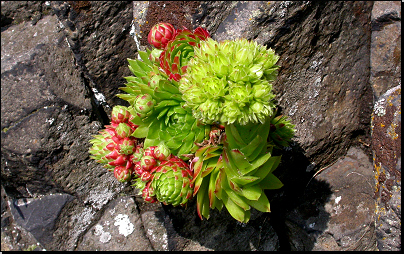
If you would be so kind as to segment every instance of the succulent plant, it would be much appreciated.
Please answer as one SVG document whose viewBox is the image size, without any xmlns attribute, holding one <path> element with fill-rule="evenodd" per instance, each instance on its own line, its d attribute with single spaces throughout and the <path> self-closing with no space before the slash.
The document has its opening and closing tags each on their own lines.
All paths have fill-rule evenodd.
<svg viewBox="0 0 404 254">
<path fill-rule="evenodd" d="M 269 142 L 271 142 L 279 147 L 286 147 L 290 144 L 289 143 L 293 137 L 295 132 L 295 125 L 294 125 L 288 120 L 286 116 L 281 115 L 277 116 L 275 114 L 271 117 L 270 121 L 271 121 L 270 127 L 269 138 Z"/>
<path fill-rule="evenodd" d="M 276 115 L 272 85 L 277 75 L 277 62 L 279 58 L 273 50 L 244 39 L 216 42 L 205 29 L 199 27 L 192 32 L 186 28 L 177 30 L 169 23 L 159 23 L 150 30 L 148 40 L 156 49 L 138 52 L 140 59 L 134 60 L 128 58 L 129 68 L 133 75 L 125 78 L 127 82 L 125 87 L 119 88 L 126 93 L 117 96 L 129 102 L 129 107 L 117 106 L 112 109 L 111 123 L 90 141 L 94 145 L 90 149 L 91 157 L 113 172 L 118 181 L 125 182 L 132 180 L 146 202 L 161 202 L 166 205 L 183 206 L 195 195 L 197 200 L 197 212 L 200 218 L 209 218 L 211 208 L 221 210 L 224 206 L 232 217 L 241 222 L 245 223 L 249 221 L 251 207 L 263 212 L 270 212 L 270 204 L 264 190 L 281 188 L 283 184 L 273 173 L 280 162 L 281 157 L 272 155 L 273 148 L 287 146 L 294 134 L 294 125 L 285 117 Z"/>
<path fill-rule="evenodd" d="M 174 206 L 185 205 L 192 196 L 193 190 L 193 184 L 191 183 L 192 177 L 192 173 L 189 169 L 189 165 L 175 155 L 167 160 L 161 161 L 160 165 L 153 168 L 150 172 L 150 177 L 146 178 L 140 178 L 136 179 L 135 186 L 140 189 L 143 197 L 147 202 L 156 202 L 156 200 L 165 204 L 171 204 Z"/>
<path fill-rule="evenodd" d="M 131 168 L 127 168 L 123 166 L 116 166 L 114 169 L 114 177 L 120 182 L 127 182 L 131 180 L 132 173 L 132 169 Z"/>
<path fill-rule="evenodd" d="M 134 107 L 133 107 L 137 114 L 140 118 L 144 118 L 152 113 L 155 105 L 156 104 L 155 101 L 150 94 L 144 94 L 142 95 L 138 95 L 134 105 Z"/>
<path fill-rule="evenodd" d="M 272 100 L 275 96 L 272 92 L 272 86 L 271 82 L 276 78 L 278 66 L 275 65 L 279 58 L 272 49 L 267 49 L 255 42 L 251 42 L 245 39 L 217 42 L 208 37 L 206 40 L 200 42 L 200 47 L 196 47 L 194 53 L 194 57 L 189 60 L 186 74 L 179 80 L 179 88 L 182 93 L 187 106 L 192 108 L 194 117 L 206 124 L 210 124 L 217 122 L 224 124 L 230 124 L 234 123 L 245 124 L 250 122 L 259 123 L 263 123 L 267 116 L 272 116 L 275 105 Z"/>
<path fill-rule="evenodd" d="M 200 42 L 210 37 L 210 35 L 203 27 L 198 27 L 192 32 L 185 28 L 181 30 L 177 30 L 176 36 L 169 42 L 164 50 L 160 56 L 160 66 L 164 71 L 170 80 L 180 81 L 182 75 L 186 72 L 187 68 L 187 63 L 194 55 L 194 48 L 197 48 Z"/>
<path fill-rule="evenodd" d="M 281 156 L 272 156 L 272 150 L 273 146 L 267 144 L 269 122 L 268 120 L 263 124 L 257 125 L 250 123 L 246 125 L 232 125 L 226 126 L 226 136 L 223 149 L 224 172 L 224 176 L 222 180 L 222 186 L 223 190 L 218 197 L 222 200 L 224 205 L 232 216 L 237 220 L 245 223 L 249 221 L 250 217 L 250 208 L 252 207 L 262 212 L 270 212 L 270 205 L 267 197 L 264 191 L 266 189 L 277 189 L 283 186 L 282 182 L 272 173 L 277 167 L 281 159 Z"/>
<path fill-rule="evenodd" d="M 210 215 L 209 209 L 212 208 L 212 209 L 216 208 L 220 211 L 223 207 L 223 203 L 216 195 L 222 190 L 221 186 L 221 182 L 224 175 L 224 167 L 222 159 L 222 155 L 223 149 L 222 145 L 213 145 L 209 144 L 203 147 L 202 147 L 195 152 L 195 157 L 192 161 L 192 166 L 194 173 L 192 181 L 194 185 L 194 191 L 193 195 L 197 197 L 197 212 L 200 218 L 204 217 L 209 219 Z"/>
<path fill-rule="evenodd" d="M 129 121 L 132 117 L 128 108 L 121 106 L 117 106 L 112 109 L 111 125 L 100 131 L 99 135 L 95 135 L 93 139 L 89 141 L 92 145 L 89 151 L 91 155 L 90 157 L 100 163 L 110 170 L 114 171 L 114 175 L 119 181 L 124 182 L 129 181 L 134 170 L 134 166 L 132 158 L 137 146 L 137 139 L 131 135 L 137 127 Z"/>
<path fill-rule="evenodd" d="M 182 159 L 188 159 L 184 155 L 195 152 L 199 147 L 195 144 L 201 142 L 208 137 L 210 126 L 199 123 L 192 115 L 191 109 L 184 106 L 184 102 L 181 94 L 178 89 L 178 83 L 173 80 L 168 80 L 168 77 L 162 73 L 151 76 L 149 72 L 155 70 L 155 66 L 149 58 L 151 52 L 145 52 L 139 51 L 142 60 L 128 60 L 131 68 L 132 72 L 137 77 L 125 77 L 128 81 L 125 88 L 120 88 L 128 94 L 120 94 L 117 96 L 127 101 L 133 106 L 133 110 L 137 115 L 130 121 L 138 127 L 132 136 L 139 138 L 145 138 L 144 144 L 144 148 L 157 145 L 164 142 L 174 155 L 178 156 Z M 156 83 L 152 83 L 155 78 Z"/>
<path fill-rule="evenodd" d="M 155 25 L 154 25 L 150 31 L 148 35 L 148 42 L 158 49 L 162 49 L 166 47 L 167 43 L 172 39 L 173 39 L 176 33 L 175 29 L 171 24 L 167 23 L 159 23 Z"/>
<path fill-rule="evenodd" d="M 150 186 L 154 195 L 156 196 L 157 200 L 165 204 L 171 204 L 174 206 L 181 205 L 185 205 L 192 196 L 193 190 L 193 186 L 191 183 L 192 177 L 192 173 L 189 169 L 189 166 L 184 161 L 177 157 L 171 157 L 168 161 L 164 162 L 159 166 L 155 170 L 151 185 Z"/>
<path fill-rule="evenodd" d="M 209 208 L 221 210 L 224 205 L 233 218 L 241 222 L 245 223 L 249 221 L 251 207 L 263 212 L 270 212 L 270 204 L 263 189 L 275 189 L 279 188 L 283 185 L 273 173 L 280 161 L 281 156 L 272 156 L 272 150 L 273 146 L 267 143 L 269 128 L 271 123 L 269 118 L 262 124 L 258 124 L 250 123 L 246 125 L 234 124 L 225 126 L 225 134 L 221 143 L 213 145 L 209 144 L 201 148 L 196 152 L 193 161 L 193 166 L 194 174 L 193 183 L 195 184 L 194 193 L 197 197 L 197 210 L 200 217 L 209 218 Z"/>
<path fill-rule="evenodd" d="M 154 152 L 154 157 L 155 159 L 160 161 L 169 160 L 171 157 L 171 152 L 167 145 L 166 146 L 164 142 L 162 143 L 161 143 L 157 146 L 155 148 L 153 152 Z"/>
</svg>

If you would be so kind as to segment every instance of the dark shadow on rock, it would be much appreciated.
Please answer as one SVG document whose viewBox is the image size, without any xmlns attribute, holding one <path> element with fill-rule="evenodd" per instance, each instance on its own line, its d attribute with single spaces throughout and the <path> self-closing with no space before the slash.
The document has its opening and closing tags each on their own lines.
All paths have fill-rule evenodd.
<svg viewBox="0 0 404 254">
<path fill-rule="evenodd" d="M 298 144 L 293 143 L 288 149 L 280 151 L 275 151 L 274 155 L 282 154 L 282 161 L 274 173 L 285 185 L 279 190 L 266 190 L 265 192 L 271 204 L 271 213 L 264 213 L 251 209 L 251 219 L 246 225 L 234 220 L 225 208 L 220 212 L 216 209 L 211 211 L 210 220 L 202 220 L 197 216 L 195 198 L 189 201 L 187 208 L 163 206 L 166 213 L 170 219 L 175 232 L 167 230 L 169 250 L 178 250 L 183 244 L 179 242 L 177 234 L 181 237 L 195 241 L 207 248 L 220 251 L 231 250 L 243 251 L 256 250 L 278 250 L 282 251 L 299 250 L 312 250 L 317 236 L 323 232 L 329 219 L 329 213 L 322 213 L 321 223 L 315 229 L 319 232 L 314 232 L 304 226 L 288 219 L 292 211 L 297 212 L 301 218 L 317 217 L 320 211 L 324 211 L 324 205 L 329 199 L 332 192 L 328 183 L 311 178 L 315 172 L 311 166 L 310 161 L 306 158 L 303 151 Z"/>
</svg>

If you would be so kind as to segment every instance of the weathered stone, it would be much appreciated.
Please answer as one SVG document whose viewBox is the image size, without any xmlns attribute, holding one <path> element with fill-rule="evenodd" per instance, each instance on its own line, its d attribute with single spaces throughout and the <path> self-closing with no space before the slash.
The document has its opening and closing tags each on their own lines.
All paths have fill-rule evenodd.
<svg viewBox="0 0 404 254">
<path fill-rule="evenodd" d="M 135 30 L 138 31 L 137 36 L 140 44 L 152 49 L 152 46 L 147 42 L 147 37 L 152 26 L 160 22 L 164 22 L 172 24 L 177 29 L 183 29 L 183 26 L 192 30 L 193 26 L 192 20 L 192 16 L 199 5 L 199 1 L 152 1 L 142 2 L 134 1 L 133 3 L 134 7 L 133 12 Z"/>
<path fill-rule="evenodd" d="M 137 206 L 136 205 L 131 197 L 119 197 L 110 202 L 110 203 L 104 212 L 104 215 L 98 220 L 96 224 L 87 231 L 76 250 L 92 251 L 96 250 L 101 251 L 148 251 L 153 250 L 145 235 L 142 225 L 142 220 L 137 210 Z"/>
<path fill-rule="evenodd" d="M 210 32 L 213 37 L 216 36 L 217 31 L 219 26 L 222 25 L 223 21 L 228 17 L 238 3 L 239 1 L 202 1 L 196 12 L 193 16 L 193 22 L 194 28 L 198 26 L 204 27 Z"/>
<path fill-rule="evenodd" d="M 33 186 L 29 192 L 39 194 L 54 193 L 59 191 L 50 189 L 55 188 L 55 184 L 50 180 L 49 172 L 45 170 L 43 158 L 47 158 L 54 161 L 59 159 L 58 155 L 63 147 L 61 143 L 68 145 L 72 140 L 63 139 L 68 134 L 60 135 L 74 125 L 72 115 L 89 114 L 88 110 L 91 106 L 89 99 L 86 99 L 86 88 L 79 74 L 72 63 L 73 56 L 62 34 L 57 29 L 58 22 L 56 16 L 46 16 L 35 25 L 24 23 L 11 27 L 7 30 L 2 32 L 2 47 L 8 52 L 2 55 L 2 129 L 2 155 L 4 162 L 2 166 L 2 175 L 6 177 L 12 177 L 13 181 L 9 181 L 10 187 L 17 189 L 16 185 L 26 185 Z M 58 137 L 62 137 L 63 142 L 48 142 L 54 141 L 55 135 L 48 130 L 59 116 L 60 122 L 54 128 Z M 58 113 L 69 111 L 71 121 L 63 126 L 63 121 Z M 30 197 L 30 194 L 24 191 L 16 196 Z M 58 68 L 58 66 L 67 64 L 71 65 L 64 68 Z M 66 151 L 69 146 L 65 146 Z"/>
<path fill-rule="evenodd" d="M 327 198 L 325 205 L 318 206 L 314 203 L 310 202 L 305 202 L 287 215 L 287 219 L 294 222 L 288 226 L 296 225 L 305 231 L 307 235 L 305 239 L 317 239 L 311 250 L 375 250 L 374 211 L 373 186 L 372 185 L 373 179 L 372 166 L 369 158 L 362 150 L 352 146 L 348 151 L 346 156 L 327 168 L 317 175 L 315 179 L 329 184 L 332 192 L 331 196 L 320 192 L 318 194 L 320 199 L 326 196 Z M 295 237 L 293 233 L 296 229 L 291 231 L 290 237 L 292 242 L 292 246 L 296 246 L 296 250 L 307 250 L 308 245 L 301 241 L 301 244 L 293 244 Z M 313 183 L 309 183 L 307 188 L 312 188 Z M 299 232 L 296 236 L 305 235 Z"/>
<path fill-rule="evenodd" d="M 10 204 L 11 212 L 15 221 L 33 235 L 41 244 L 47 248 L 52 239 L 52 234 L 54 229 L 55 221 L 58 217 L 61 210 L 66 203 L 73 199 L 72 195 L 64 194 L 56 194 L 39 197 L 41 198 L 17 199 L 13 200 Z"/>
<path fill-rule="evenodd" d="M 29 23 L 24 23 L 11 27 L 7 30 L 2 32 L 1 41 L 3 52 L 1 56 L 2 102 L 1 108 L 2 110 L 1 125 L 3 130 L 10 127 L 26 116 L 43 106 L 49 106 L 55 97 L 50 90 L 49 84 L 47 84 L 42 70 L 38 70 L 38 68 L 31 63 L 31 58 L 38 54 L 44 53 L 40 49 L 43 44 L 56 44 L 58 39 L 56 27 L 57 21 L 56 17 L 52 16 L 48 16 L 43 19 L 35 26 Z M 5 100 L 10 96 L 14 99 Z"/>
<path fill-rule="evenodd" d="M 181 250 L 198 251 L 202 250 L 207 251 L 213 250 L 202 245 L 197 241 L 186 238 L 178 234 L 174 227 L 172 220 L 168 214 L 164 211 L 162 204 L 150 204 L 146 203 L 142 200 L 139 200 L 138 204 L 142 211 L 141 214 L 144 228 L 147 236 L 154 249 L 160 251 L 176 251 Z"/>
<path fill-rule="evenodd" d="M 9 205 L 12 202 L 9 202 L 10 198 L 7 195 L 2 185 L 1 188 L 1 202 L 2 206 L 1 217 L 1 251 L 18 251 L 30 249 L 43 250 L 43 246 L 37 241 L 33 235 L 14 221 L 11 212 Z"/>
<path fill-rule="evenodd" d="M 51 12 L 50 3 L 43 1 L 1 1 L 1 24 L 2 30 L 8 26 L 30 21 L 34 26 L 37 21 L 41 19 L 43 15 L 47 15 Z"/>
<path fill-rule="evenodd" d="M 274 89 L 278 96 L 279 104 L 295 125 L 297 130 L 295 139 L 305 152 L 306 156 L 319 167 L 326 165 L 345 153 L 347 148 L 354 144 L 359 144 L 358 139 L 362 138 L 365 143 L 370 136 L 370 117 L 372 106 L 372 91 L 368 82 L 369 76 L 370 16 L 372 2 L 357 2 L 353 3 L 343 2 L 275 2 L 270 8 L 268 16 L 262 24 L 257 26 L 257 33 L 251 35 L 258 42 L 273 48 L 280 56 L 279 63 L 280 67 L 278 79 L 274 82 Z"/>
<path fill-rule="evenodd" d="M 394 87 L 397 83 L 401 82 L 401 4 L 398 2 L 390 1 L 386 2 L 382 1 L 375 1 L 372 12 L 371 27 L 372 31 L 371 52 L 371 71 L 370 82 L 373 87 L 375 99 L 377 99 L 389 89 Z"/>
<path fill-rule="evenodd" d="M 88 150 L 90 146 L 89 140 L 100 130 L 101 124 L 97 121 L 91 121 L 91 117 L 95 117 L 97 109 L 90 111 L 92 107 L 87 89 L 86 80 L 75 64 L 75 58 L 64 35 L 58 28 L 58 19 L 54 16 L 46 16 L 34 25 L 24 23 L 10 27 L 2 33 L 2 48 L 8 50 L 2 56 L 2 90 L 7 92 L 2 94 L 2 125 L 2 161 L 1 165 L 2 179 L 7 194 L 15 198 L 27 198 L 54 193 L 72 193 L 79 199 L 64 207 L 56 223 L 55 230 L 49 250 L 74 250 L 78 240 L 99 215 L 100 210 L 124 188 L 107 170 L 89 158 Z M 77 213 L 82 214 L 81 218 L 73 215 Z"/>
<path fill-rule="evenodd" d="M 250 220 L 246 225 L 235 220 L 230 215 L 224 208 L 220 213 L 218 210 L 211 210 L 211 215 L 209 220 L 202 220 L 197 216 L 195 199 L 188 201 L 186 208 L 180 207 L 164 206 L 164 210 L 168 216 L 165 220 L 165 224 L 167 229 L 169 249 L 172 250 L 184 249 L 188 244 L 187 250 L 216 250 L 221 251 L 250 250 L 270 250 L 274 251 L 279 249 L 279 241 L 277 235 L 272 226 L 270 220 L 267 215 L 252 209 Z M 172 233 L 170 224 L 175 231 Z"/>
<path fill-rule="evenodd" d="M 213 38 L 218 41 L 229 40 L 233 40 L 239 38 L 247 37 L 251 31 L 256 17 L 263 14 L 263 6 L 267 4 L 266 2 L 262 1 L 237 1 L 237 3 L 223 22 L 218 26 Z"/>
<path fill-rule="evenodd" d="M 152 246 L 154 250 L 161 251 L 165 251 L 169 250 L 168 247 L 168 240 L 167 231 L 164 225 L 164 212 L 161 207 L 159 211 L 147 211 L 142 213 L 141 215 L 146 235 L 149 239 Z"/>
<path fill-rule="evenodd" d="M 375 176 L 376 220 L 376 228 L 379 250 L 401 250 L 401 85 L 390 89 L 384 94 L 379 99 L 375 104 L 374 111 L 372 118 L 372 137 L 373 163 Z"/>
<path fill-rule="evenodd" d="M 117 105 L 127 105 L 127 102 L 115 96 L 121 90 L 117 89 L 124 86 L 125 82 L 124 77 L 131 74 L 128 68 L 127 58 L 133 58 L 136 50 L 135 41 L 129 36 L 132 17 L 132 2 L 125 1 L 109 2 L 98 1 L 90 2 L 73 2 L 51 2 L 54 11 L 63 25 L 70 47 L 74 53 L 76 62 L 81 69 L 91 89 L 90 93 L 94 94 L 96 102 L 100 104 L 105 112 L 103 116 L 106 124 L 111 111 L 111 107 Z"/>
</svg>

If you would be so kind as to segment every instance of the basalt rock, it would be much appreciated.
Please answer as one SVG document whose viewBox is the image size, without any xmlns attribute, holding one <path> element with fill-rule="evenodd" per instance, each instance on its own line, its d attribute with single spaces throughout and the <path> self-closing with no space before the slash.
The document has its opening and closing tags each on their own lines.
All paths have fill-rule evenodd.
<svg viewBox="0 0 404 254">
<path fill-rule="evenodd" d="M 52 3 L 52 8 L 63 26 L 66 37 L 71 49 L 74 53 L 75 59 L 95 97 L 95 101 L 100 111 L 104 111 L 101 116 L 104 124 L 108 124 L 110 112 L 113 106 L 118 105 L 128 105 L 127 102 L 115 96 L 120 91 L 118 88 L 123 86 L 125 80 L 123 77 L 131 75 L 127 65 L 127 58 L 133 58 L 136 51 L 135 41 L 129 36 L 132 19 L 132 1 L 126 1 L 107 2 L 97 1 L 69 1 L 67 2 L 57 1 Z"/>
</svg>

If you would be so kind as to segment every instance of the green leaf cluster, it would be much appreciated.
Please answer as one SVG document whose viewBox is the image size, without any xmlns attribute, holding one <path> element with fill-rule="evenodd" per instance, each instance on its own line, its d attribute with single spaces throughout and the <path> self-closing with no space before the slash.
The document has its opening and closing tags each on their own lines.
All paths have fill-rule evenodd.
<svg viewBox="0 0 404 254">
<path fill-rule="evenodd" d="M 198 148 L 195 142 L 202 142 L 209 135 L 210 126 L 199 123 L 192 115 L 191 109 L 185 106 L 185 102 L 178 88 L 178 83 L 173 80 L 169 80 L 166 75 L 158 70 L 157 64 L 149 60 L 150 51 L 144 52 L 140 51 L 139 54 L 142 60 L 136 60 L 128 59 L 130 69 L 135 76 L 125 77 L 128 82 L 121 90 L 125 91 L 128 94 L 119 94 L 118 97 L 128 101 L 131 105 L 135 104 L 138 97 L 147 94 L 153 101 L 154 106 L 146 115 L 140 112 L 130 121 L 134 124 L 138 126 L 133 135 L 137 138 L 145 138 L 144 144 L 144 148 L 157 145 L 163 142 L 169 147 L 173 154 L 185 160 L 189 158 L 183 155 L 195 152 Z M 152 85 L 149 83 L 153 81 L 157 82 Z M 154 78 L 158 75 L 158 79 Z M 137 107 L 133 107 L 135 111 Z"/>
<path fill-rule="evenodd" d="M 250 208 L 252 207 L 263 212 L 270 212 L 270 204 L 264 192 L 265 189 L 277 189 L 283 186 L 281 182 L 273 173 L 279 164 L 282 156 L 272 156 L 272 151 L 273 145 L 268 144 L 267 140 L 271 123 L 269 118 L 262 124 L 256 124 L 250 123 L 246 125 L 235 124 L 227 125 L 225 129 L 226 136 L 222 145 L 214 146 L 210 145 L 200 148 L 195 154 L 197 160 L 194 166 L 194 179 L 195 187 L 194 192 L 197 196 L 197 210 L 200 217 L 209 218 L 209 208 L 221 210 L 224 205 L 233 218 L 244 223 L 248 222 L 250 218 Z"/>
</svg>

